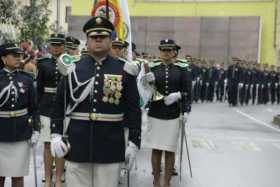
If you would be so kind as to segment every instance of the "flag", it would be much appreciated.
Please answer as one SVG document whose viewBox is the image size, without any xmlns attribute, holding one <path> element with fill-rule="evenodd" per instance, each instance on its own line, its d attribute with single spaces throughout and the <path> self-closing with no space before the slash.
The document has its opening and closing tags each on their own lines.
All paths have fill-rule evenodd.
<svg viewBox="0 0 280 187">
<path fill-rule="evenodd" d="M 106 1 L 108 1 L 109 9 L 109 17 L 110 21 L 114 24 L 116 32 L 116 36 L 121 40 L 126 41 L 129 43 L 128 54 L 128 60 L 132 61 L 132 47 L 131 43 L 132 39 L 131 34 L 131 26 L 129 12 L 127 0 L 94 0 L 93 3 L 92 16 L 102 16 L 106 17 L 106 12 L 107 8 L 106 5 Z"/>
</svg>

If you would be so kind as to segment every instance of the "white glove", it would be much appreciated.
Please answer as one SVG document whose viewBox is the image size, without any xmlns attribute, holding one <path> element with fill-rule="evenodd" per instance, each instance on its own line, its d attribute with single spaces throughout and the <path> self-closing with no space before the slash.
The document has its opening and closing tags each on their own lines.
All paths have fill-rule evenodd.
<svg viewBox="0 0 280 187">
<path fill-rule="evenodd" d="M 65 144 L 62 139 L 62 135 L 54 133 L 55 134 L 51 134 L 51 153 L 53 157 L 60 158 L 64 157 L 68 152 L 70 148 L 70 145 L 69 144 Z"/>
<path fill-rule="evenodd" d="M 40 133 L 37 131 L 33 131 L 33 133 L 30 140 L 31 145 L 33 146 L 37 144 L 39 139 Z"/>
<path fill-rule="evenodd" d="M 153 72 L 149 72 L 145 74 L 144 77 L 145 80 L 150 83 L 155 81 L 155 76 Z"/>
<path fill-rule="evenodd" d="M 188 119 L 189 114 L 186 112 L 184 112 L 183 115 L 183 123 L 186 124 Z"/>
<path fill-rule="evenodd" d="M 271 87 L 271 83 L 268 83 L 268 87 Z"/>
<path fill-rule="evenodd" d="M 128 145 L 125 152 L 125 162 L 127 165 L 129 170 L 131 169 L 133 165 L 136 158 L 136 155 L 138 151 L 138 147 L 132 142 L 130 141 L 129 140 Z"/>
<path fill-rule="evenodd" d="M 238 84 L 240 88 L 243 87 L 243 83 L 240 83 Z"/>
<path fill-rule="evenodd" d="M 192 81 L 192 85 L 195 85 L 196 81 Z"/>
<path fill-rule="evenodd" d="M 164 101 L 165 105 L 169 106 L 170 105 L 174 103 L 180 99 L 181 99 L 181 93 L 179 92 L 172 92 L 174 93 L 170 93 L 169 95 L 164 97 Z"/>
</svg>

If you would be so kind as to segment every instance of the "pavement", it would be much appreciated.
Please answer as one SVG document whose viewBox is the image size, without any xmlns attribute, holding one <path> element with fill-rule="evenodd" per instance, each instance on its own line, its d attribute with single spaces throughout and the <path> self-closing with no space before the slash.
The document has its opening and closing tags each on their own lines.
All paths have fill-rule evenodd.
<svg viewBox="0 0 280 187">
<path fill-rule="evenodd" d="M 187 160 L 186 149 L 183 153 L 182 174 L 181 182 L 178 175 L 172 178 L 172 187 L 279 187 L 280 159 L 280 129 L 276 126 L 272 124 L 273 117 L 280 112 L 280 105 L 253 105 L 234 107 L 230 107 L 225 103 L 204 103 L 202 104 L 193 104 L 192 111 L 190 115 L 186 129 L 192 169 L 193 177 L 190 177 L 189 166 Z M 151 151 L 145 148 L 140 150 L 134 167 L 130 174 L 130 187 L 152 187 L 152 179 L 150 157 Z M 40 143 L 36 149 L 38 180 L 39 187 L 43 187 L 42 179 L 43 173 L 42 145 Z M 30 168 L 30 175 L 25 178 L 25 186 L 30 187 L 34 187 L 34 167 L 32 162 Z M 126 175 L 123 174 L 120 183 L 120 187 L 126 187 Z M 146 119 L 144 115 L 143 132 L 145 135 L 146 125 Z M 5 187 L 10 185 L 10 180 L 7 180 Z M 179 168 L 178 157 L 176 163 L 176 168 Z"/>
</svg>

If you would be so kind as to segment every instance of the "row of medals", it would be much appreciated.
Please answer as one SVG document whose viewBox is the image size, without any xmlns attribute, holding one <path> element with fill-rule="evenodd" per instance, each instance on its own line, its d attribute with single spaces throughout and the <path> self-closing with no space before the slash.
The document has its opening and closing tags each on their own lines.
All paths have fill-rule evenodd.
<svg viewBox="0 0 280 187">
<path fill-rule="evenodd" d="M 122 88 L 121 76 L 118 76 L 114 77 L 105 77 L 104 81 L 104 85 L 103 90 L 104 94 L 103 99 L 102 97 L 103 102 L 112 104 L 119 105 L 121 96 L 122 96 L 121 92 Z"/>
</svg>

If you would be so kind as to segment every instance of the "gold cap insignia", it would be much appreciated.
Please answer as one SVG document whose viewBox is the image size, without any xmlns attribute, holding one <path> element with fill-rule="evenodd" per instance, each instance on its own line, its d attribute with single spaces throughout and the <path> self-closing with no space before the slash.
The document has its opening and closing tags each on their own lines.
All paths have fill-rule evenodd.
<svg viewBox="0 0 280 187">
<path fill-rule="evenodd" d="M 96 23 L 99 24 L 103 23 L 102 22 L 102 19 L 100 17 L 96 19 Z"/>
</svg>

